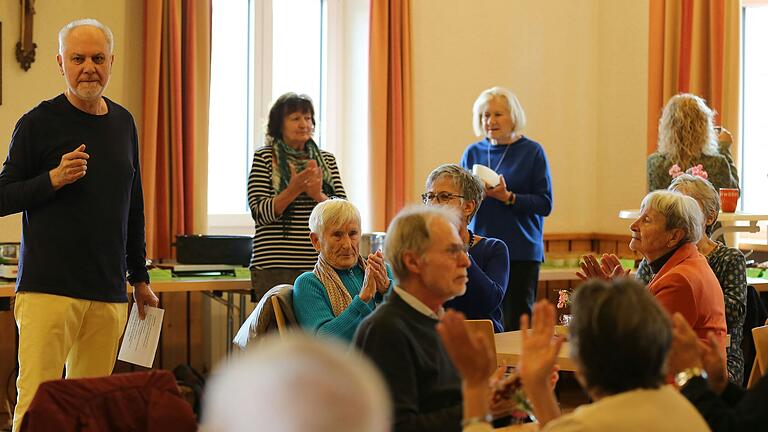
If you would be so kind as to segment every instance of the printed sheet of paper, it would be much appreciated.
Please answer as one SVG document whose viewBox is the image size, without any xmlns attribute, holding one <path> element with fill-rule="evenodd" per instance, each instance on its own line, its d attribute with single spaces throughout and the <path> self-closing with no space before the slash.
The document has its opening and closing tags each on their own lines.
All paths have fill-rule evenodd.
<svg viewBox="0 0 768 432">
<path fill-rule="evenodd" d="M 163 309 L 147 306 L 145 320 L 140 320 L 139 318 L 137 305 L 134 303 L 130 314 L 120 350 L 117 359 L 127 362 L 149 368 L 151 368 L 154 360 L 156 351 L 158 344 L 164 313 Z"/>
</svg>

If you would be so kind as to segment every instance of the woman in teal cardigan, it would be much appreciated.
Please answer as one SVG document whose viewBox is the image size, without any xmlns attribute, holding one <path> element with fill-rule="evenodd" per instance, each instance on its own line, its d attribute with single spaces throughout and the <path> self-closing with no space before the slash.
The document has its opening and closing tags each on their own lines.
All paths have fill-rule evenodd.
<svg viewBox="0 0 768 432">
<path fill-rule="evenodd" d="M 304 273 L 296 279 L 293 292 L 294 311 L 299 324 L 306 330 L 314 334 L 332 335 L 350 342 L 360 322 L 371 313 L 392 285 L 392 272 L 384 262 L 382 251 L 377 251 L 364 258 L 359 255 L 359 246 L 361 231 L 360 214 L 354 205 L 344 199 L 331 199 L 316 205 L 309 218 L 310 238 L 319 255 L 313 271 Z"/>
</svg>

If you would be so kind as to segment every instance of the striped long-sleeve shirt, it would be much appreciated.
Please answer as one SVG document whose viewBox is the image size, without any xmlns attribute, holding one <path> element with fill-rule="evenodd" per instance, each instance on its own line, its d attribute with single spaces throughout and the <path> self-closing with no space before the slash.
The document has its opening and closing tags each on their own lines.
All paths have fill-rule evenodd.
<svg viewBox="0 0 768 432">
<path fill-rule="evenodd" d="M 251 267 L 259 269 L 280 268 L 303 269 L 310 272 L 317 259 L 317 253 L 310 242 L 308 222 L 311 213 L 316 204 L 314 200 L 303 193 L 297 197 L 282 217 L 275 216 L 273 202 L 277 194 L 273 185 L 272 149 L 267 145 L 255 151 L 248 183 L 248 197 L 250 210 L 255 223 Z M 335 158 L 332 153 L 321 150 L 321 155 L 331 174 L 336 197 L 347 198 L 345 193 Z"/>
</svg>

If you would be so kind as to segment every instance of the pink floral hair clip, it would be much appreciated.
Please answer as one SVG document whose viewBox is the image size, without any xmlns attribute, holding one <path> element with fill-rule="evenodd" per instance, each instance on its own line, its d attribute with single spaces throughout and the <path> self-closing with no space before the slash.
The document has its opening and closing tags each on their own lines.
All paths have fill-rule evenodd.
<svg viewBox="0 0 768 432">
<path fill-rule="evenodd" d="M 704 169 L 702 164 L 699 164 L 685 171 L 685 173 L 702 178 L 702 179 L 707 180 L 708 178 L 708 173 Z M 669 170 L 669 174 L 673 179 L 683 174 L 683 172 L 680 167 L 675 163 Z"/>
</svg>

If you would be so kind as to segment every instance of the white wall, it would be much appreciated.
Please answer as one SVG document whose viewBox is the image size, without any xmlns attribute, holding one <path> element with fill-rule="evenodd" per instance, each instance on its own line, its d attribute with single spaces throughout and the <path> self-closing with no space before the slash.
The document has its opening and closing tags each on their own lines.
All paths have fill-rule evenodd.
<svg viewBox="0 0 768 432">
<path fill-rule="evenodd" d="M 645 126 L 647 59 L 647 0 L 475 0 L 412 0 L 414 111 L 414 191 L 422 191 L 425 177 L 438 164 L 458 161 L 464 148 L 475 140 L 471 126 L 471 109 L 473 101 L 482 90 L 495 85 L 509 87 L 519 96 L 528 117 L 526 135 L 542 144 L 550 160 L 555 202 L 553 213 L 545 222 L 545 232 L 607 232 L 626 233 L 626 223 L 615 218 L 620 207 L 638 207 L 645 188 Z"/>
<path fill-rule="evenodd" d="M 58 50 L 57 35 L 60 27 L 73 20 L 86 17 L 98 19 L 111 28 L 115 37 L 113 74 L 106 95 L 131 111 L 140 125 L 141 115 L 143 2 L 134 0 L 114 0 L 99 2 L 84 0 L 72 0 L 52 2 L 36 2 L 33 39 L 37 46 L 35 61 L 27 72 L 23 71 L 15 59 L 15 46 L 19 39 L 19 14 L 20 6 L 18 1 L 7 0 L 0 2 L 0 20 L 2 24 L 2 82 L 3 98 L 0 110 L 0 156 L 4 162 L 14 127 L 21 115 L 37 105 L 40 101 L 54 97 L 64 91 L 65 83 L 58 70 L 55 58 Z M 20 214 L 0 218 L 0 241 L 20 241 Z"/>
</svg>

